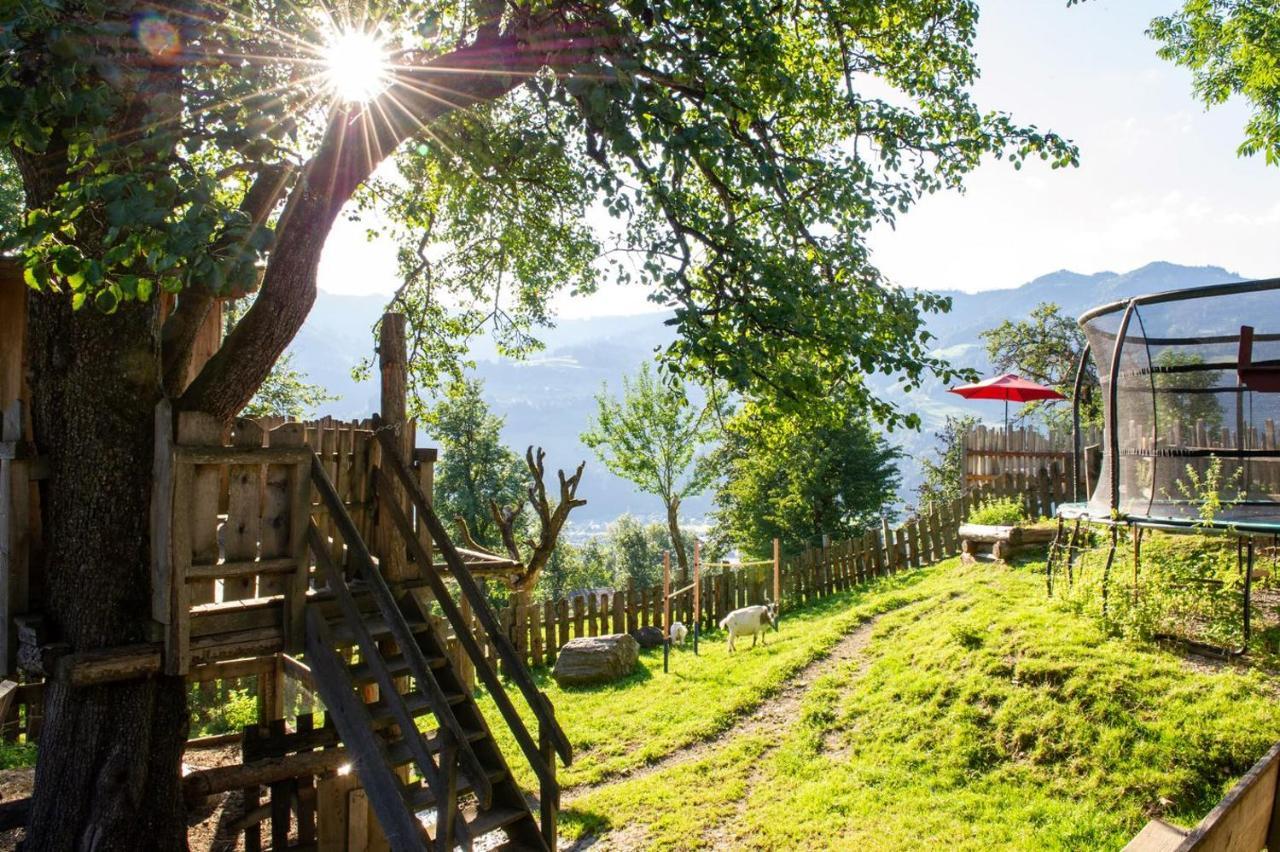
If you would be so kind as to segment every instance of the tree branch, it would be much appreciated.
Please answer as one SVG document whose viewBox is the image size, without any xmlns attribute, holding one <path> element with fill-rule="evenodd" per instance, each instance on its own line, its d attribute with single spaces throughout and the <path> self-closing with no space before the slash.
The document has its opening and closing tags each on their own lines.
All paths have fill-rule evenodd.
<svg viewBox="0 0 1280 852">
<path fill-rule="evenodd" d="M 529 557 L 524 563 L 526 571 L 513 585 L 515 591 L 524 592 L 532 589 L 542 571 L 551 558 L 560 533 L 572 509 L 586 504 L 587 500 L 575 497 L 585 468 L 585 460 L 580 464 L 572 476 L 566 477 L 563 470 L 559 470 L 559 502 L 553 507 L 548 500 L 545 485 L 545 450 L 538 448 L 535 455 L 532 445 L 526 451 L 526 462 L 533 479 L 528 489 L 531 502 L 539 518 L 540 526 L 537 542 L 531 542 L 532 549 Z M 504 541 L 508 538 L 504 530 Z"/>
<path fill-rule="evenodd" d="M 343 105 L 334 108 L 317 154 L 306 164 L 287 201 L 257 300 L 178 401 L 180 410 L 201 410 L 228 421 L 249 400 L 305 320 L 316 297 L 316 272 L 325 240 L 340 210 L 383 160 L 405 140 L 427 129 L 432 122 L 449 113 L 499 98 L 527 80 L 556 55 L 571 59 L 576 44 L 555 32 L 537 33 L 524 21 L 515 21 L 505 34 L 487 26 L 474 42 L 408 70 L 399 70 L 390 88 L 377 100 L 365 106 Z"/>
</svg>

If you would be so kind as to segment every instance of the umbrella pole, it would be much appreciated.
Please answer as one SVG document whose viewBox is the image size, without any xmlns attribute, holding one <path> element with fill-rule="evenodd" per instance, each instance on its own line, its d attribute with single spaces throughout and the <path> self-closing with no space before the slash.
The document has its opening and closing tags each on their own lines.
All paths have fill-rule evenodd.
<svg viewBox="0 0 1280 852">
<path fill-rule="evenodd" d="M 1008 416 L 1008 400 L 1007 397 L 1004 401 L 1004 425 L 1006 450 L 1006 454 L 1010 452 L 1010 438 Z"/>
</svg>

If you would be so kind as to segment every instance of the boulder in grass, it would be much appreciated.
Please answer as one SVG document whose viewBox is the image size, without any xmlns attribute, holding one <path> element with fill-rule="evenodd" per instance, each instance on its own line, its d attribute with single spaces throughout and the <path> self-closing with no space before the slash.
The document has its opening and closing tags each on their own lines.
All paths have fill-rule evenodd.
<svg viewBox="0 0 1280 852">
<path fill-rule="evenodd" d="M 646 649 L 661 647 L 664 641 L 664 635 L 662 629 L 651 625 L 638 628 L 634 630 L 630 631 L 629 635 L 634 638 L 640 647 Z"/>
<path fill-rule="evenodd" d="M 552 674 L 560 686 L 581 686 L 608 683 L 626 676 L 634 670 L 638 661 L 639 645 L 633 637 L 627 634 L 615 634 L 605 636 L 576 638 L 564 645 L 558 653 Z"/>
</svg>

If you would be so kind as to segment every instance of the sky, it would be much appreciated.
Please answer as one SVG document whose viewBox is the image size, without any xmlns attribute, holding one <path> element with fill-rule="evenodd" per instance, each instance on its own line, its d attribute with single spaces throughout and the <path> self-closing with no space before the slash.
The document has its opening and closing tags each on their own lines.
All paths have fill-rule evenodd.
<svg viewBox="0 0 1280 852">
<path fill-rule="evenodd" d="M 1017 286 L 1039 275 L 1066 268 L 1079 272 L 1126 271 L 1157 259 L 1191 265 L 1218 265 L 1250 278 L 1280 276 L 1280 168 L 1267 167 L 1261 157 L 1239 158 L 1236 154 L 1248 113 L 1244 104 L 1233 103 L 1207 110 L 1192 97 L 1190 73 L 1158 58 L 1144 31 L 1151 18 L 1180 6 L 1180 0 L 1095 0 L 1067 9 L 1065 0 L 982 0 L 977 50 L 982 75 L 973 92 L 980 108 L 1008 111 L 1018 122 L 1056 131 L 1079 145 L 1081 164 L 1077 169 L 1052 170 L 1036 161 L 1017 171 L 1005 162 L 990 160 L 968 177 L 964 193 L 949 192 L 925 198 L 893 227 L 877 227 L 870 239 L 873 260 L 893 282 L 911 287 L 976 291 Z M 391 292 L 396 283 L 393 245 L 366 241 L 363 226 L 342 220 L 328 242 L 320 270 L 320 288 L 341 293 Z M 555 310 L 563 319 L 654 310 L 641 289 L 607 285 L 590 298 L 560 298 Z"/>
</svg>

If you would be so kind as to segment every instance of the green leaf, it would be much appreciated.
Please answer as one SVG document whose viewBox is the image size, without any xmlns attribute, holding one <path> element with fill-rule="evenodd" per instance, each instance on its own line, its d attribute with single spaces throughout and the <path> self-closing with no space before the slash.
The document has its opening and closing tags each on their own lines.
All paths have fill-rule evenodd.
<svg viewBox="0 0 1280 852">
<path fill-rule="evenodd" d="M 109 314 L 114 313 L 119 303 L 119 298 L 116 293 L 109 289 L 98 290 L 95 296 L 94 302 L 96 309 L 105 314 Z"/>
</svg>

